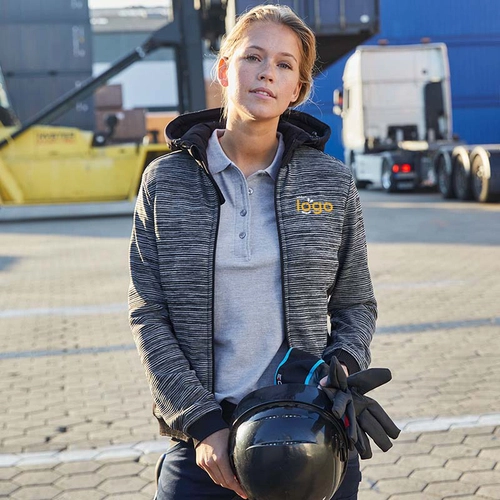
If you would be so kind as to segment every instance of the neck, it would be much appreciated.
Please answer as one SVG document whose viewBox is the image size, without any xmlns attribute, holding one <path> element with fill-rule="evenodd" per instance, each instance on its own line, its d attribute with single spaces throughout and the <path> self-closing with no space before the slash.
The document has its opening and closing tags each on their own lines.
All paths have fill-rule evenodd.
<svg viewBox="0 0 500 500">
<path fill-rule="evenodd" d="M 220 139 L 221 146 L 228 157 L 243 173 L 247 177 L 259 170 L 267 168 L 272 162 L 274 158 L 278 147 L 277 130 L 278 120 L 274 120 L 269 123 L 248 123 L 236 122 L 228 119 L 224 134 Z"/>
</svg>

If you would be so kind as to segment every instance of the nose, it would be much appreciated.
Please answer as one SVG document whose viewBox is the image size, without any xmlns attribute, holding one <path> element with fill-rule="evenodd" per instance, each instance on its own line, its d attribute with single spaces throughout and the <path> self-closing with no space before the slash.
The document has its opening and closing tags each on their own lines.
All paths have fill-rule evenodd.
<svg viewBox="0 0 500 500">
<path fill-rule="evenodd" d="M 268 81 L 272 82 L 274 79 L 273 71 L 272 70 L 271 65 L 267 63 L 268 64 L 264 64 L 259 75 L 258 79 L 262 81 Z"/>
</svg>

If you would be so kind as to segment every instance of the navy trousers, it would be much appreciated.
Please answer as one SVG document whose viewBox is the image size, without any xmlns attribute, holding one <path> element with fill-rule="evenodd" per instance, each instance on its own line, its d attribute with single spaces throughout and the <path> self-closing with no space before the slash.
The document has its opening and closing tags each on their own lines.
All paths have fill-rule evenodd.
<svg viewBox="0 0 500 500">
<path fill-rule="evenodd" d="M 193 445 L 179 441 L 167 451 L 161 468 L 155 500 L 232 500 L 241 499 L 235 493 L 214 483 L 206 472 L 196 465 L 195 453 Z M 359 466 L 359 457 L 348 460 L 348 469 L 344 480 L 339 489 L 331 500 L 357 500 L 359 484 L 361 480 L 361 474 Z"/>
</svg>

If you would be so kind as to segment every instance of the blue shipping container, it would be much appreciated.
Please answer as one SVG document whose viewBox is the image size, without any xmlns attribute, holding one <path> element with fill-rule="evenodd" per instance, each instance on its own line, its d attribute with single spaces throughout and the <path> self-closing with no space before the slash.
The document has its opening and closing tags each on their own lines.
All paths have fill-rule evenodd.
<svg viewBox="0 0 500 500">
<path fill-rule="evenodd" d="M 380 33 L 366 44 L 377 44 L 379 39 L 386 39 L 390 44 L 399 45 L 420 43 L 424 37 L 433 42 L 445 42 L 449 52 L 455 133 L 468 143 L 500 143 L 500 0 L 418 0 L 380 0 Z M 342 85 L 342 74 L 347 56 L 323 71 L 316 79 L 313 101 L 302 108 L 332 126 L 332 136 L 327 146 L 327 153 L 343 159 L 343 149 L 341 141 L 341 119 L 332 113 L 332 91 Z"/>
</svg>

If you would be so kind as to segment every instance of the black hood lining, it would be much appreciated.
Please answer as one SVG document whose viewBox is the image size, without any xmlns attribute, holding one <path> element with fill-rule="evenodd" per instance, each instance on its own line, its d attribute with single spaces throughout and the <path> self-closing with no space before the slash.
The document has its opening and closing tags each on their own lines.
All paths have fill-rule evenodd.
<svg viewBox="0 0 500 500">
<path fill-rule="evenodd" d="M 172 150 L 185 149 L 193 153 L 191 149 L 194 145 L 199 155 L 206 163 L 206 156 L 205 152 L 210 137 L 215 129 L 225 128 L 222 108 L 215 108 L 181 115 L 168 124 L 165 132 L 166 138 Z M 312 116 L 296 110 L 288 110 L 280 117 L 278 131 L 283 134 L 285 149 L 286 153 L 300 145 L 306 145 L 322 151 L 331 134 L 330 127 Z"/>
</svg>

